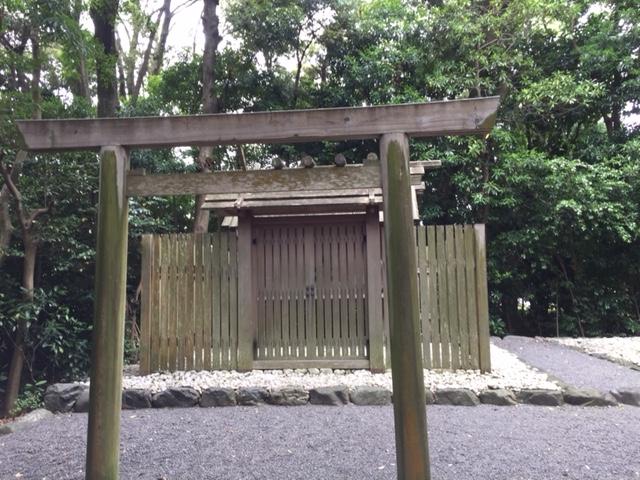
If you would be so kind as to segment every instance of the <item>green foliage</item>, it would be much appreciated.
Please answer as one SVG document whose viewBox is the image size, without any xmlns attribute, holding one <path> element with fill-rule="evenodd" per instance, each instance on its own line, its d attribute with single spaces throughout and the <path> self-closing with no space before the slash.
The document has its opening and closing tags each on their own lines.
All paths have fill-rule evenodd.
<svg viewBox="0 0 640 480">
<path fill-rule="evenodd" d="M 537 0 L 489 1 L 348 0 L 288 1 L 233 0 L 224 5 L 228 28 L 215 67 L 215 90 L 221 112 L 252 111 L 376 104 L 499 95 L 503 97 L 496 128 L 487 138 L 440 138 L 411 143 L 412 160 L 442 159 L 442 168 L 428 173 L 420 214 L 424 223 L 487 223 L 491 326 L 493 333 L 592 335 L 640 333 L 640 128 L 630 115 L 640 113 L 640 11 L 632 1 Z M 28 320 L 29 381 L 77 378 L 86 374 L 93 309 L 93 279 L 98 176 L 96 154 L 84 152 L 33 155 L 25 164 L 18 183 L 27 208 L 53 204 L 52 212 L 36 226 L 39 248 L 34 302 L 25 304 L 20 286 L 23 245 L 20 230 L 15 228 L 0 275 L 0 365 L 7 365 L 18 319 Z M 103 62 L 91 34 L 77 19 L 87 11 L 87 2 L 9 0 L 0 7 L 0 34 L 9 48 L 0 48 L 0 149 L 9 161 L 20 146 L 14 119 L 30 117 L 35 106 L 29 86 L 33 65 L 28 31 L 36 30 L 44 56 L 40 106 L 44 118 L 95 117 L 91 96 L 96 89 L 95 71 Z M 189 232 L 193 219 L 194 199 L 186 197 L 130 199 L 126 357 L 136 359 L 140 260 L 139 235 L 148 232 Z M 150 76 L 137 102 L 120 101 L 119 116 L 190 114 L 201 112 L 202 60 L 198 54 L 183 51 L 156 75 Z M 292 164 L 305 151 L 327 164 L 340 151 L 353 164 L 378 147 L 375 140 L 274 146 L 246 145 L 245 154 L 250 167 L 266 166 L 276 154 Z M 193 172 L 196 149 L 132 151 L 131 166 L 153 172 Z M 215 148 L 213 169 L 234 169 L 236 147 Z M 147 22 L 137 2 L 121 2 L 120 22 Z M 12 203 L 9 211 L 15 227 L 17 218 Z"/>
<path fill-rule="evenodd" d="M 61 302 L 68 302 L 68 292 L 60 288 L 55 288 L 50 292 L 39 289 L 34 290 L 34 300 L 28 302 L 21 299 L 0 297 L 0 330 L 4 333 L 3 338 L 10 338 L 21 321 L 25 322 L 27 331 L 26 336 L 27 352 L 25 353 L 27 366 L 32 375 L 46 376 L 46 378 L 71 380 L 82 376 L 87 371 L 90 333 L 90 325 L 77 319 L 72 313 L 69 307 Z"/>
<path fill-rule="evenodd" d="M 28 383 L 24 385 L 22 392 L 15 402 L 14 408 L 10 411 L 10 416 L 14 417 L 42 407 L 43 403 L 44 392 L 47 384 L 46 380 L 40 380 L 33 383 Z"/>
</svg>

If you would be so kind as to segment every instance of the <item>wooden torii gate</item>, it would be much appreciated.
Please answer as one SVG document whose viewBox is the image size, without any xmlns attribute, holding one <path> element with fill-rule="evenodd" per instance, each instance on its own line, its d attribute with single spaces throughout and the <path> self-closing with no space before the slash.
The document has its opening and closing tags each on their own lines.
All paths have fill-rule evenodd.
<svg viewBox="0 0 640 480">
<path fill-rule="evenodd" d="M 409 160 L 409 138 L 451 135 L 487 134 L 494 125 L 499 97 L 397 105 L 252 113 L 157 117 L 17 121 L 24 149 L 32 152 L 100 149 L 100 177 L 96 261 L 95 297 L 89 420 L 85 478 L 92 480 L 113 480 L 118 478 L 120 421 L 123 357 L 128 225 L 128 197 L 138 195 L 215 194 L 231 183 L 235 190 L 253 190 L 256 181 L 278 181 L 287 190 L 287 182 L 323 182 L 322 176 L 296 178 L 288 171 L 258 172 L 229 172 L 135 176 L 128 174 L 128 150 L 137 148 L 223 145 L 245 143 L 286 143 L 374 138 L 379 140 L 384 217 L 393 387 L 398 479 L 430 479 L 429 471 L 424 382 L 419 340 L 417 279 L 416 268 Z M 239 367 L 248 363 L 241 353 L 250 351 L 250 331 L 238 332 Z M 314 175 L 311 168 L 304 175 Z M 249 270 L 238 275 L 251 275 Z"/>
</svg>

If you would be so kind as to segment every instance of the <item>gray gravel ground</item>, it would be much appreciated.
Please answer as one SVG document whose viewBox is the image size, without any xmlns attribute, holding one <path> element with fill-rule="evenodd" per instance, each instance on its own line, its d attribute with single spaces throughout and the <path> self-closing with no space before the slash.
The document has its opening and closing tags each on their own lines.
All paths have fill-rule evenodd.
<svg viewBox="0 0 640 480">
<path fill-rule="evenodd" d="M 548 373 L 571 385 L 581 388 L 594 388 L 602 392 L 606 392 L 619 388 L 640 387 L 640 371 L 636 371 L 609 361 L 600 359 L 561 345 L 527 337 L 508 336 L 501 340 L 494 341 L 497 345 L 514 353 L 522 360 L 530 365 Z"/>
<path fill-rule="evenodd" d="M 392 407 L 318 407 L 260 407 L 203 408 L 127 411 L 122 414 L 121 479 L 166 479 L 280 479 L 324 480 L 329 479 L 396 479 Z M 599 408 L 562 407 L 552 408 L 531 406 L 495 407 L 485 405 L 477 407 L 429 406 L 428 413 L 433 479 L 438 480 L 596 479 L 601 480 L 640 479 L 640 408 L 629 407 Z M 83 479 L 87 414 L 64 414 L 45 420 L 29 429 L 0 438 L 0 479 Z"/>
</svg>

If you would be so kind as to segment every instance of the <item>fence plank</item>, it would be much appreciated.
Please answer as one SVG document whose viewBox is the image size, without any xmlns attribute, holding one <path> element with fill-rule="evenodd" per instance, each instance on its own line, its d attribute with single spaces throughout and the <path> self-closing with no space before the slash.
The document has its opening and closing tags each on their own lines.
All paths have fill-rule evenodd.
<svg viewBox="0 0 640 480">
<path fill-rule="evenodd" d="M 235 230 L 230 230 L 229 233 L 229 317 L 230 369 L 237 369 L 238 323 L 238 297 L 237 282 L 238 278 L 237 261 L 237 238 Z"/>
<path fill-rule="evenodd" d="M 438 304 L 438 273 L 438 269 L 436 253 L 436 228 L 433 226 L 426 227 L 427 247 L 428 281 L 428 288 L 430 301 L 428 307 L 428 313 L 430 321 L 431 345 L 431 362 L 432 368 L 442 368 L 441 338 L 440 333 L 441 325 Z"/>
<path fill-rule="evenodd" d="M 221 262 L 220 264 L 221 253 L 222 233 L 218 231 L 213 235 L 212 256 L 212 287 L 211 291 L 212 301 L 212 369 L 221 369 L 221 275 Z"/>
<path fill-rule="evenodd" d="M 208 370 L 212 370 L 212 341 L 213 335 L 212 328 L 213 306 L 213 254 L 212 250 L 213 236 L 209 234 L 203 234 L 203 272 L 204 276 L 203 293 L 203 369 Z"/>
<path fill-rule="evenodd" d="M 478 323 L 475 282 L 475 235 L 473 226 L 469 225 L 464 225 L 465 261 L 466 293 L 467 311 L 469 320 L 470 338 L 470 363 L 472 369 L 479 369 Z"/>
<path fill-rule="evenodd" d="M 488 293 L 486 267 L 485 225 L 480 224 L 474 225 L 476 245 L 475 253 L 476 275 L 476 299 L 478 307 L 478 323 L 480 368 L 482 372 L 487 372 L 491 370 L 490 347 L 489 341 L 490 337 L 488 310 Z"/>
<path fill-rule="evenodd" d="M 231 232 L 229 230 L 221 232 L 220 264 L 221 264 L 221 317 L 220 323 L 221 353 L 221 369 L 229 369 L 230 361 L 230 315 L 229 266 L 229 236 Z"/>
<path fill-rule="evenodd" d="M 323 277 L 322 281 L 323 297 L 324 323 L 324 336 L 325 348 L 324 357 L 332 357 L 335 346 L 333 342 L 333 320 L 332 301 L 331 299 L 332 293 L 330 288 L 331 284 L 331 250 L 330 246 L 331 238 L 331 229 L 328 225 L 323 228 L 322 252 L 323 250 Z"/>
<path fill-rule="evenodd" d="M 368 329 L 370 369 L 374 371 L 383 371 L 385 367 L 384 354 L 384 327 L 382 297 L 383 275 L 381 255 L 381 231 L 377 209 L 373 209 L 366 213 L 366 239 L 367 299 Z"/>
<path fill-rule="evenodd" d="M 332 333 L 334 348 L 333 356 L 338 357 L 342 355 L 341 349 L 340 326 L 340 297 L 339 292 L 340 288 L 339 283 L 339 250 L 338 227 L 334 225 L 331 229 L 331 267 L 332 281 L 331 285 L 332 315 Z"/>
<path fill-rule="evenodd" d="M 265 256 L 264 233 L 264 228 L 255 228 L 256 247 L 252 250 L 256 258 L 255 262 L 256 268 L 256 290 L 257 298 L 256 321 L 256 348 L 255 355 L 256 359 L 263 359 L 265 354 L 264 348 L 265 342 L 265 330 L 264 326 L 265 312 L 264 281 L 264 260 Z"/>
<path fill-rule="evenodd" d="M 385 351 L 386 352 L 385 359 L 385 368 L 391 368 L 390 339 L 389 308 L 386 287 L 387 278 L 385 252 L 386 248 L 384 231 L 382 223 L 380 226 L 380 241 L 381 249 L 380 253 L 381 263 L 382 287 L 383 318 L 383 328 Z"/>
<path fill-rule="evenodd" d="M 185 308 L 187 315 L 187 337 L 185 345 L 185 353 L 186 357 L 185 368 L 188 370 L 194 370 L 195 342 L 195 332 L 194 315 L 195 305 L 194 291 L 196 278 L 195 273 L 195 264 L 194 235 L 186 235 L 185 241 L 186 247 L 186 288 L 186 302 Z"/>
<path fill-rule="evenodd" d="M 283 356 L 287 358 L 293 358 L 292 351 L 290 324 L 291 291 L 292 283 L 290 275 L 291 274 L 290 241 L 289 234 L 291 228 L 283 227 L 280 232 L 281 246 L 281 289 L 282 333 Z"/>
<path fill-rule="evenodd" d="M 340 333 L 342 356 L 344 357 L 349 356 L 350 344 L 350 340 L 348 334 L 348 297 L 347 274 L 347 246 L 346 229 L 347 225 L 339 225 L 337 229 L 338 237 L 337 235 L 339 259 L 338 284 L 339 286 L 338 291 L 340 302 Z"/>
<path fill-rule="evenodd" d="M 366 238 L 366 225 L 361 224 L 357 226 L 357 236 L 355 240 L 356 276 L 357 283 L 356 298 L 356 325 L 358 340 L 358 358 L 368 358 L 367 344 L 368 340 L 366 332 L 366 320 L 367 284 L 366 257 L 367 253 Z M 381 298 L 379 303 L 381 306 Z"/>
<path fill-rule="evenodd" d="M 283 353 L 282 303 L 282 294 L 283 290 L 282 277 L 282 257 L 281 253 L 282 241 L 282 227 L 278 226 L 273 229 L 273 283 L 272 287 L 274 291 L 274 344 L 277 357 L 281 357 Z"/>
<path fill-rule="evenodd" d="M 159 301 L 159 312 L 160 322 L 158 336 L 158 370 L 167 370 L 167 354 L 168 350 L 166 345 L 168 332 L 167 325 L 168 318 L 169 296 L 167 293 L 166 286 L 168 275 L 167 240 L 167 236 L 163 236 L 159 238 L 159 278 L 160 290 L 158 299 Z"/>
<path fill-rule="evenodd" d="M 194 249 L 194 367 L 196 371 L 203 370 L 203 319 L 204 315 L 203 306 L 204 299 L 203 294 L 203 285 L 204 281 L 203 274 L 203 233 L 198 233 L 193 235 Z"/>
<path fill-rule="evenodd" d="M 465 273 L 464 227 L 460 225 L 454 226 L 455 244 L 455 263 L 457 287 L 457 302 L 458 320 L 460 344 L 460 367 L 464 369 L 471 368 L 469 356 L 469 322 L 466 303 L 467 289 Z"/>
<path fill-rule="evenodd" d="M 255 327 L 255 307 L 256 303 L 253 265 L 251 252 L 253 241 L 253 236 L 251 220 L 247 215 L 239 217 L 237 233 L 231 232 L 230 252 L 231 278 L 230 283 L 231 359 L 232 368 L 242 371 L 248 371 L 252 369 L 254 360 L 253 347 Z M 241 290 L 238 285 L 242 285 Z"/>
<path fill-rule="evenodd" d="M 303 358 L 305 354 L 305 310 L 306 306 L 305 283 L 305 268 L 304 245 L 304 232 L 301 226 L 295 226 L 296 242 L 296 271 L 297 285 L 296 292 L 297 296 L 296 343 L 296 348 L 297 356 Z"/>
<path fill-rule="evenodd" d="M 160 347 L 161 310 L 160 308 L 161 292 L 160 264 L 161 266 L 160 237 L 155 235 L 151 237 L 151 247 L 154 259 L 150 294 L 152 298 L 152 311 L 151 316 L 153 324 L 151 327 L 150 348 L 150 368 L 149 373 L 160 371 L 159 351 Z"/>
<path fill-rule="evenodd" d="M 316 313 L 315 306 L 316 302 L 315 285 L 315 267 L 314 260 L 315 256 L 314 249 L 314 231 L 313 226 L 308 225 L 303 228 L 304 240 L 303 238 L 304 245 L 305 273 L 305 280 L 304 285 L 306 286 L 305 307 L 305 331 L 306 337 L 305 347 L 306 351 L 304 357 L 309 358 L 316 358 Z"/>
<path fill-rule="evenodd" d="M 170 292 L 171 299 L 170 301 L 171 305 L 169 323 L 169 371 L 176 371 L 177 367 L 178 341 L 177 335 L 178 325 L 177 321 L 179 312 L 178 305 L 179 300 L 178 289 L 179 250 L 178 248 L 177 233 L 170 235 L 170 247 L 171 263 L 169 273 L 168 291 Z"/>
<path fill-rule="evenodd" d="M 140 369 L 141 373 L 148 374 L 150 369 L 149 348 L 150 343 L 151 313 L 152 300 L 151 296 L 153 291 L 152 279 L 153 263 L 152 238 L 150 235 L 142 235 L 141 242 L 141 287 L 142 285 L 140 308 L 140 350 L 139 348 Z"/>
<path fill-rule="evenodd" d="M 438 304 L 440 320 L 441 333 L 440 338 L 442 368 L 451 368 L 449 323 L 450 322 L 447 298 L 447 282 L 445 226 L 436 226 L 436 250 L 437 266 Z"/>
<path fill-rule="evenodd" d="M 324 279 L 323 249 L 324 233 L 322 225 L 318 225 L 315 230 L 316 234 L 315 240 L 316 242 L 314 250 L 315 256 L 315 260 L 316 278 L 315 282 L 316 288 L 316 331 L 317 353 L 317 358 L 323 358 L 326 350 L 325 315 L 324 302 L 325 302 Z"/>
<path fill-rule="evenodd" d="M 447 294 L 449 326 L 451 357 L 451 368 L 455 370 L 460 368 L 460 345 L 457 304 L 457 289 L 455 259 L 455 238 L 453 225 L 449 225 L 445 226 L 446 246 Z"/>
<path fill-rule="evenodd" d="M 357 320 L 356 313 L 358 278 L 357 233 L 357 225 L 349 225 L 347 228 L 347 242 L 346 265 L 348 316 L 348 329 L 350 356 L 357 357 L 358 340 L 357 329 Z"/>
<path fill-rule="evenodd" d="M 181 244 L 181 234 L 176 234 L 174 240 L 174 290 L 175 300 L 174 323 L 175 347 L 175 359 L 173 369 L 176 371 L 184 370 L 184 363 L 180 364 L 184 359 L 182 348 L 182 323 L 184 320 L 183 310 L 184 302 L 183 294 L 184 284 L 183 279 L 184 261 L 183 254 L 184 250 Z"/>
<path fill-rule="evenodd" d="M 419 274 L 420 319 L 421 322 L 423 363 L 424 368 L 431 368 L 431 335 L 429 317 L 428 275 L 427 251 L 426 236 L 426 230 L 424 226 L 420 225 L 416 227 L 417 233 L 417 255 Z"/>
</svg>

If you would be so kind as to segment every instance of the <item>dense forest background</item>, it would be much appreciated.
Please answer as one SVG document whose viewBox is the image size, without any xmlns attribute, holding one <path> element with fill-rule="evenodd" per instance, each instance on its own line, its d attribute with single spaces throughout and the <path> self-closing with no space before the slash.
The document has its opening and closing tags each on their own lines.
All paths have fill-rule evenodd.
<svg viewBox="0 0 640 480">
<path fill-rule="evenodd" d="M 16 407 L 23 408 L 35 401 L 44 382 L 81 377 L 87 372 L 91 331 L 97 189 L 97 157 L 92 152 L 19 156 L 14 119 L 185 114 L 367 105 L 499 95 L 504 98 L 494 132 L 486 138 L 441 138 L 412 144 L 412 160 L 441 159 L 444 167 L 426 174 L 427 189 L 420 212 L 424 223 L 486 223 L 488 235 L 491 328 L 495 334 L 576 335 L 637 334 L 640 330 L 640 13 L 635 0 L 225 0 L 3 0 L 0 13 L 0 388 L 22 391 Z M 286 146 L 260 146 L 144 151 L 133 153 L 131 166 L 152 172 L 217 170 L 266 167 L 276 155 L 293 165 L 304 151 L 327 163 L 340 151 L 353 163 L 377 148 L 373 141 Z M 135 359 L 139 294 L 139 234 L 214 229 L 218 223 L 198 209 L 198 198 L 131 199 L 126 354 Z M 205 44 L 183 49 L 174 47 L 178 20 L 201 26 Z"/>
</svg>

